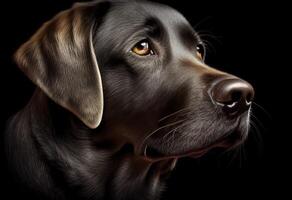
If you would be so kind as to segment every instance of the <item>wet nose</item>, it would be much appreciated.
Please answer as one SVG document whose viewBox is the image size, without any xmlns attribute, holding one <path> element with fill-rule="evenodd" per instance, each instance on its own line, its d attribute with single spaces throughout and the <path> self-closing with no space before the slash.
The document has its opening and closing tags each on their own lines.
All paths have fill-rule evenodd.
<svg viewBox="0 0 292 200">
<path fill-rule="evenodd" d="M 214 104 L 218 106 L 222 107 L 223 111 L 230 115 L 235 116 L 233 115 L 238 115 L 248 110 L 254 97 L 254 90 L 252 86 L 247 82 L 238 78 L 233 78 L 235 79 L 225 79 L 220 81 L 214 85 L 212 87 L 209 94 Z"/>
</svg>

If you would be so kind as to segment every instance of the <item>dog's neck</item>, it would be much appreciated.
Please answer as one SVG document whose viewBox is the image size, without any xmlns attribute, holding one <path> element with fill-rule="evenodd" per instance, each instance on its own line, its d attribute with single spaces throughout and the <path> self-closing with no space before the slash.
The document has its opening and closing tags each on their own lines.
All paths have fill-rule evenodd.
<svg viewBox="0 0 292 200">
<path fill-rule="evenodd" d="M 19 115 L 26 115 L 19 118 L 27 121 L 19 123 L 16 115 L 10 125 L 14 127 L 15 132 L 14 136 L 16 147 L 19 153 L 14 155 L 14 165 L 19 165 L 22 159 L 27 159 L 21 163 L 22 167 L 17 169 L 21 173 L 25 173 L 26 169 L 30 171 L 28 181 L 31 186 L 36 190 L 59 199 L 63 196 L 72 199 L 81 197 L 99 199 L 144 199 L 156 199 L 163 187 L 161 181 L 162 173 L 169 171 L 169 165 L 168 161 L 153 163 L 147 162 L 140 157 L 133 155 L 132 151 L 129 147 L 118 140 L 114 141 L 109 138 L 111 134 L 101 127 L 99 130 L 91 130 L 83 126 L 80 121 L 69 112 L 58 106 L 53 102 L 40 90 L 36 90 L 30 102 L 26 107 Z M 41 179 L 45 183 L 40 183 Z M 72 186 L 67 189 L 67 185 Z M 73 188 L 78 188 L 75 192 Z M 29 130 L 27 133 L 23 130 Z M 26 141 L 21 143 L 20 140 Z M 20 161 L 16 158 L 20 157 Z"/>
</svg>

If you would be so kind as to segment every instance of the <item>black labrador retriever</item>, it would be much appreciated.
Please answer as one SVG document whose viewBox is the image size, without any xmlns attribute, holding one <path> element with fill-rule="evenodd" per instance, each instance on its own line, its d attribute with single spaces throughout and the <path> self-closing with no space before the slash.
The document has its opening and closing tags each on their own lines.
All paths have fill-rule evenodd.
<svg viewBox="0 0 292 200">
<path fill-rule="evenodd" d="M 214 147 L 234 148 L 247 138 L 250 106 L 254 95 L 253 86 L 237 77 L 210 67 L 204 63 L 204 46 L 198 35 L 182 15 L 168 6 L 142 1 L 104 1 L 76 4 L 70 9 L 60 13 L 41 27 L 32 38 L 20 47 L 15 56 L 15 60 L 19 67 L 35 84 L 37 88 L 29 103 L 9 121 L 6 132 L 6 147 L 9 164 L 20 182 L 38 195 L 40 199 L 105 199 L 150 200 L 157 199 L 164 186 L 163 181 L 165 174 L 174 169 L 177 159 L 188 156 L 198 158 Z"/>
</svg>

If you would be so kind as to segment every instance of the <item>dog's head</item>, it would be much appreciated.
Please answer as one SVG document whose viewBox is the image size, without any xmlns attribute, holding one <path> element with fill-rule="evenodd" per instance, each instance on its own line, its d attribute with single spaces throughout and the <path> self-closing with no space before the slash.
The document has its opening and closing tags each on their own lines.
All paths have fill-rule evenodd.
<svg viewBox="0 0 292 200">
<path fill-rule="evenodd" d="M 16 61 L 28 77 L 54 101 L 77 116 L 97 137 L 102 132 L 107 134 L 107 139 L 115 140 L 121 146 L 129 144 L 133 147 L 133 155 L 138 156 L 151 162 L 161 160 L 186 156 L 200 156 L 213 147 L 223 147 L 230 148 L 242 142 L 247 137 L 249 114 L 249 109 L 254 95 L 253 86 L 237 77 L 210 67 L 204 61 L 205 54 L 204 45 L 199 36 L 184 17 L 172 8 L 158 4 L 147 2 L 105 1 L 80 4 L 75 5 L 72 9 L 62 12 L 46 24 L 26 43 L 16 52 Z"/>
</svg>

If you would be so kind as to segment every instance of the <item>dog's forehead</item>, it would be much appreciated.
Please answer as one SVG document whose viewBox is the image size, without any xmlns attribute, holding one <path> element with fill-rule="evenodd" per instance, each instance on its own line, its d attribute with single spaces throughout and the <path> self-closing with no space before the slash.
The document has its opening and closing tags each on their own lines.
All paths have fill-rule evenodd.
<svg viewBox="0 0 292 200">
<path fill-rule="evenodd" d="M 152 2 L 140 1 L 133 1 L 129 2 L 113 2 L 110 10 L 105 20 L 106 21 L 106 25 L 105 29 L 108 29 L 109 33 L 115 31 L 119 31 L 123 35 L 127 35 L 126 32 L 130 32 L 141 26 L 146 23 L 147 20 L 151 19 L 155 19 L 161 23 L 165 28 L 170 27 L 176 27 L 176 25 L 181 25 L 179 26 L 185 25 L 190 27 L 188 21 L 184 18 L 182 14 L 170 7 L 162 4 Z M 169 31 L 175 31 L 173 29 Z"/>
</svg>

